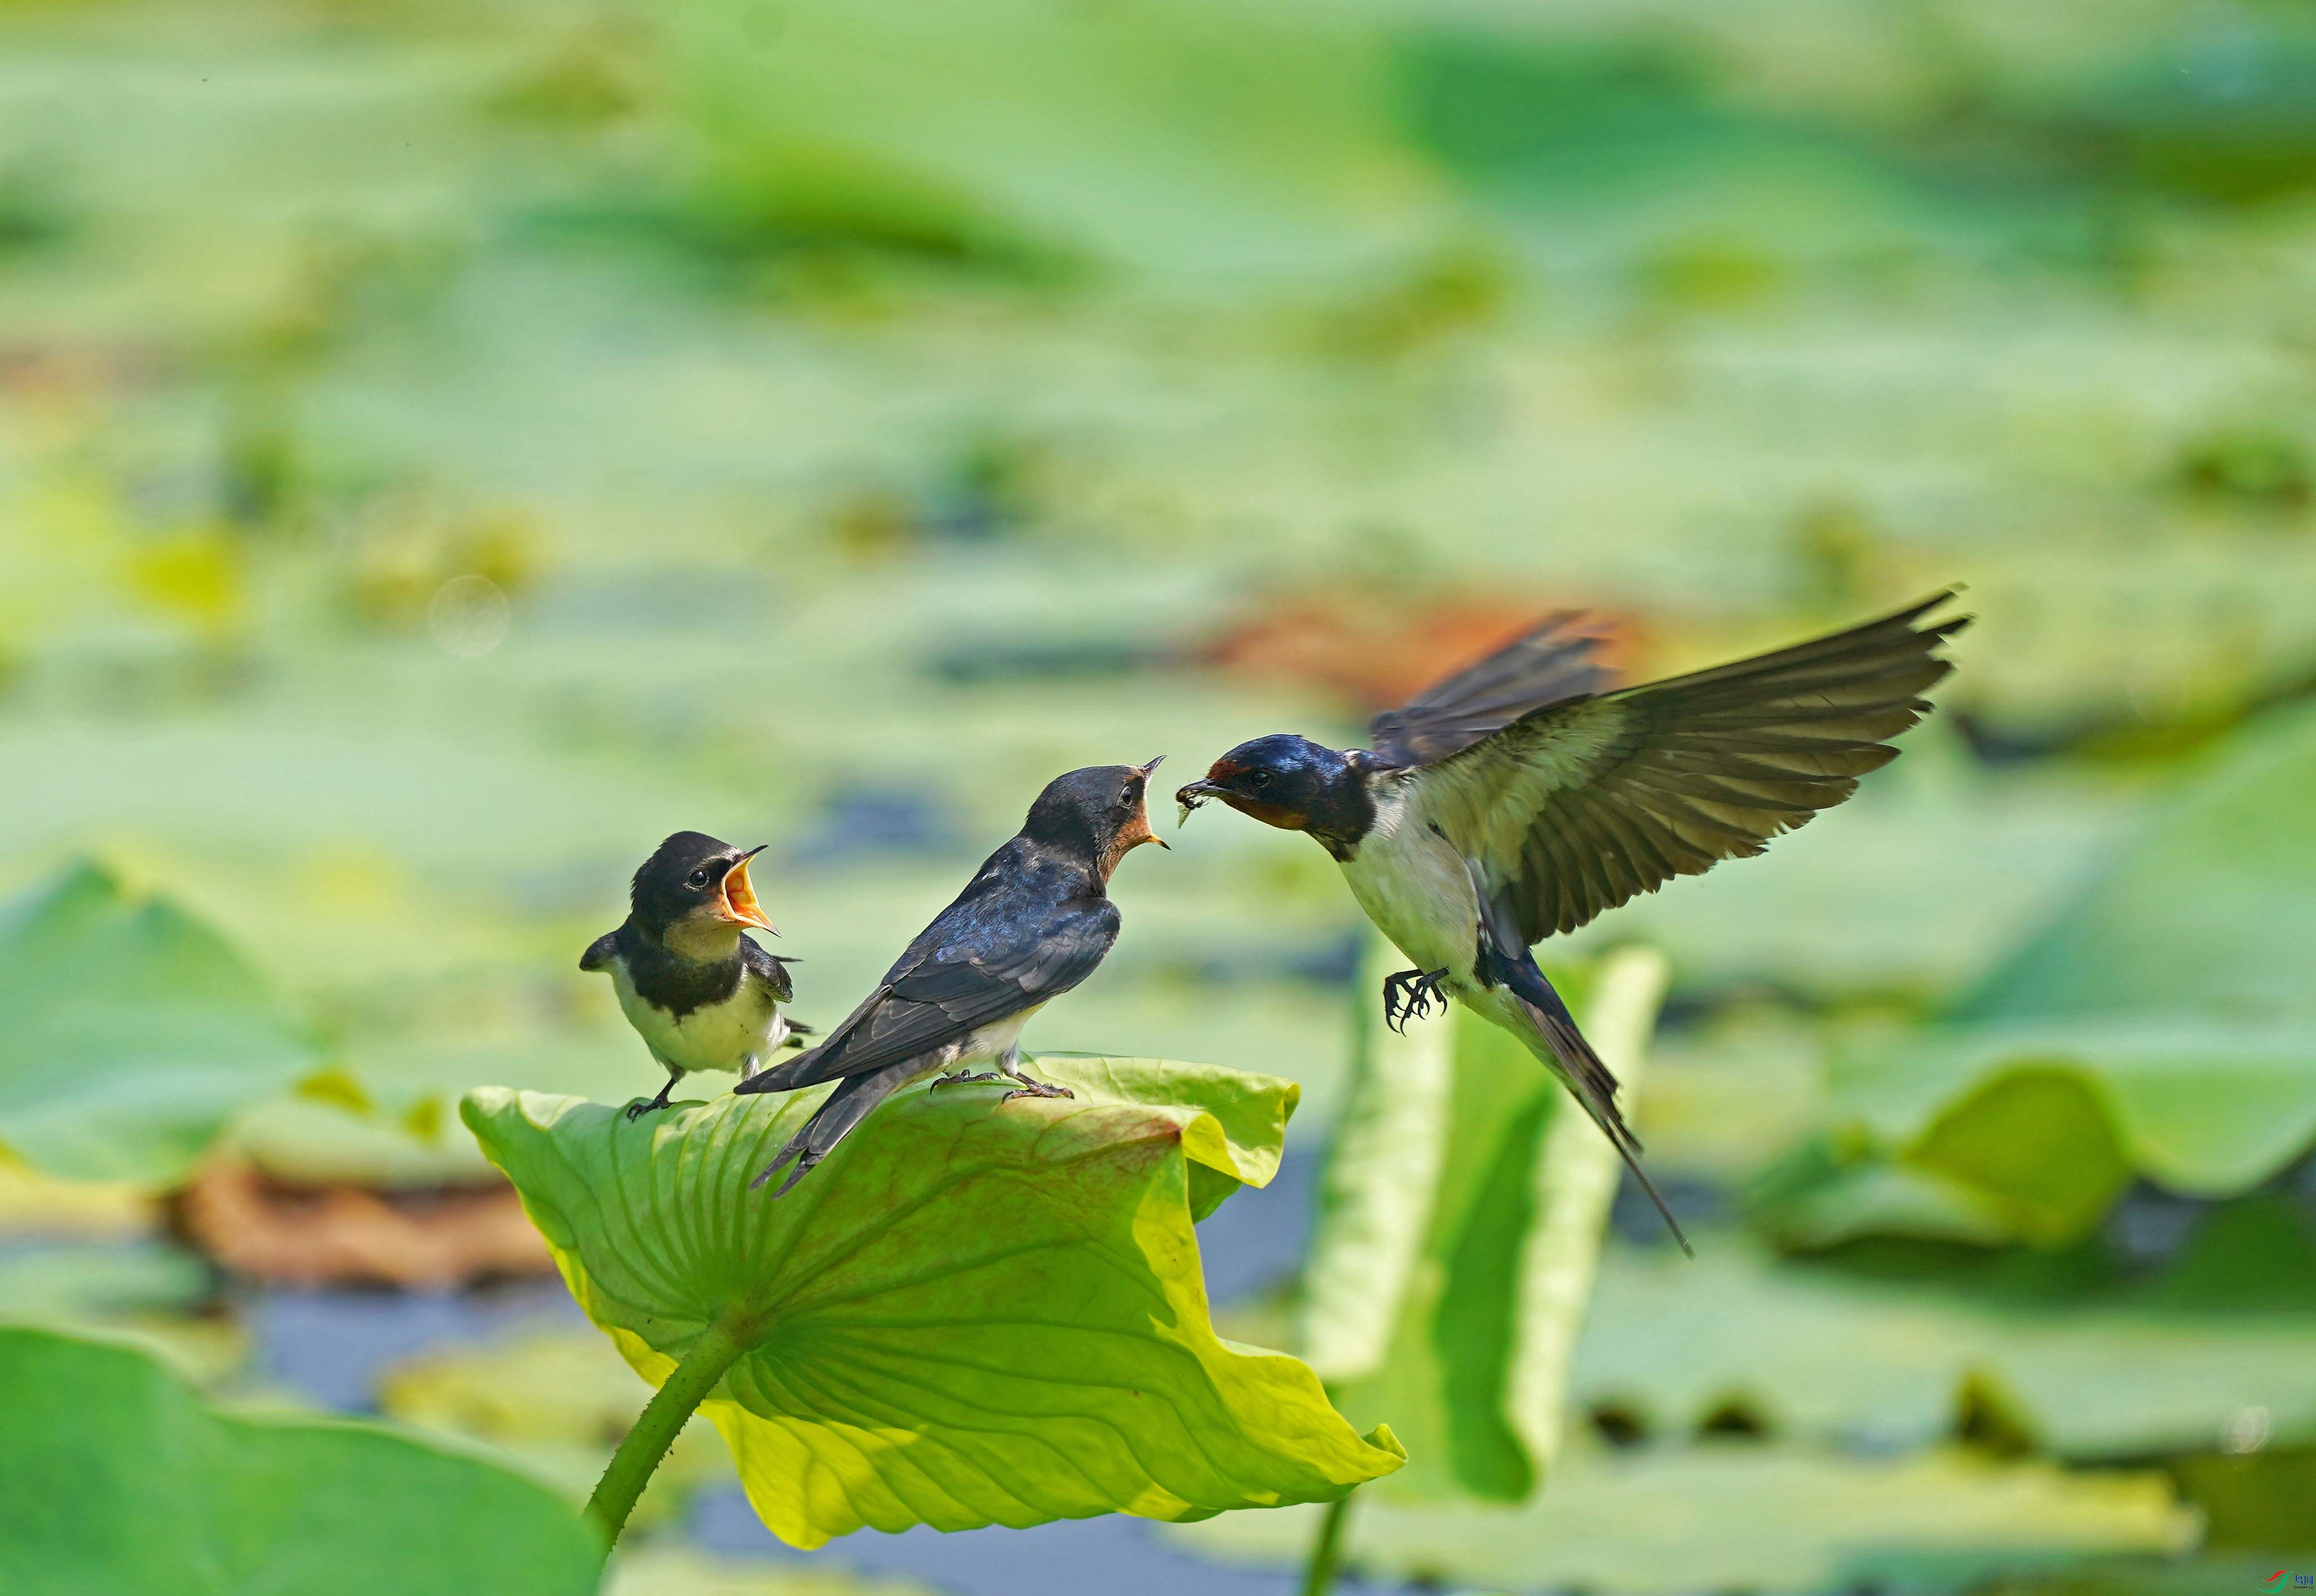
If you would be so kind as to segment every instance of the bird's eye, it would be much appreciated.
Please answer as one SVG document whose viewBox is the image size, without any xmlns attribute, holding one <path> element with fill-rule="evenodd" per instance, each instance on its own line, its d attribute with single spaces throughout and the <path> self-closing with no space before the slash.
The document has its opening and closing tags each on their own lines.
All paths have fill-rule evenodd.
<svg viewBox="0 0 2316 1596">
<path fill-rule="evenodd" d="M 699 868 L 690 872 L 687 878 L 688 884 L 695 887 L 704 887 L 708 883 L 708 874 L 705 868 Z"/>
<path fill-rule="evenodd" d="M 1271 780 L 1271 774 L 1267 771 L 1259 770 L 1252 773 L 1251 780 L 1252 785 L 1258 787 L 1267 787 Z"/>
</svg>

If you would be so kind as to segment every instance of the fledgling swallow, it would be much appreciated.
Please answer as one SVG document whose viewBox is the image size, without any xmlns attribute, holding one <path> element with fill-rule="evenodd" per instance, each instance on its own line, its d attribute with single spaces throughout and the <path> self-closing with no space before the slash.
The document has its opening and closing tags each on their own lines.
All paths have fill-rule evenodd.
<svg viewBox="0 0 2316 1596">
<path fill-rule="evenodd" d="M 1770 654 L 1621 691 L 1596 656 L 1603 638 L 1576 613 L 1554 614 L 1523 638 L 1370 722 L 1371 750 L 1336 751 L 1289 734 L 1243 742 L 1176 793 L 1184 817 L 1210 797 L 1270 825 L 1309 834 L 1337 860 L 1360 908 L 1415 965 L 1383 983 L 1386 1022 L 1402 1025 L 1444 993 L 1519 1037 L 1573 1095 L 1624 1158 L 1685 1250 L 1686 1236 L 1637 1162 L 1640 1146 L 1614 1101 L 1617 1084 L 1528 950 L 1680 875 L 1697 875 L 1723 859 L 1759 855 L 1768 841 L 1851 796 L 1861 777 L 1896 756 L 1886 742 L 1929 710 L 1920 695 L 1951 670 L 1939 646 L 1970 619 L 1927 620 L 1954 595 L 1951 590 L 1890 616 Z"/>
<path fill-rule="evenodd" d="M 1145 765 L 1089 767 L 1057 777 L 1038 796 L 1020 833 L 992 854 L 959 896 L 909 946 L 870 995 L 814 1048 L 739 1083 L 743 1093 L 788 1091 L 840 1078 L 843 1083 L 751 1184 L 759 1187 L 792 1160 L 797 1166 L 774 1196 L 785 1195 L 886 1097 L 925 1075 L 949 1070 L 933 1085 L 1004 1080 L 1016 1083 L 1003 1097 L 1072 1095 L 1066 1089 L 1035 1080 L 1020 1072 L 1019 1038 L 1032 1013 L 1093 973 L 1118 938 L 1121 917 L 1106 892 L 1112 873 L 1126 854 L 1145 842 L 1165 845 L 1150 827 L 1145 800 L 1154 758 Z M 972 1073 L 970 1065 L 991 1062 L 995 1069 Z"/>
<path fill-rule="evenodd" d="M 680 1078 L 694 1071 L 738 1072 L 744 1081 L 755 1075 L 776 1050 L 798 1047 L 811 1029 L 788 1020 L 779 1008 L 794 995 L 786 959 L 765 951 L 744 933 L 751 927 L 779 934 L 762 909 L 750 881 L 748 865 L 762 848 L 744 851 L 703 834 L 687 831 L 667 837 L 633 876 L 628 918 L 589 947 L 579 963 L 583 971 L 609 970 L 622 1011 L 669 1077 L 655 1098 L 629 1106 L 628 1119 L 664 1107 Z"/>
</svg>

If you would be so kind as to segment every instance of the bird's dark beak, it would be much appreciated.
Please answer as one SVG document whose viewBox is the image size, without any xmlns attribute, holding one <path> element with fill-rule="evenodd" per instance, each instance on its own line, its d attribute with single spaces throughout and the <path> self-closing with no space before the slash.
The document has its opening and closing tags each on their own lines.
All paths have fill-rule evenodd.
<svg viewBox="0 0 2316 1596">
<path fill-rule="evenodd" d="M 776 936 L 780 934 L 764 914 L 753 892 L 749 875 L 749 860 L 764 851 L 766 845 L 760 845 L 742 856 L 726 874 L 722 886 L 722 916 L 730 922 L 762 929 Z"/>
<path fill-rule="evenodd" d="M 1186 784 L 1178 789 L 1175 795 L 1179 807 L 1178 826 L 1187 823 L 1188 818 L 1207 798 L 1222 795 L 1223 789 L 1209 780 L 1201 780 Z"/>
</svg>

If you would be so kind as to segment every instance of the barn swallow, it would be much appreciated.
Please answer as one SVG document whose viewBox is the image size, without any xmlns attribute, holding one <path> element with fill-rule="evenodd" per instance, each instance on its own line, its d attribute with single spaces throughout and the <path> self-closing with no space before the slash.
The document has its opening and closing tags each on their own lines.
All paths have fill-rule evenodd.
<svg viewBox="0 0 2316 1596">
<path fill-rule="evenodd" d="M 1089 767 L 1054 779 L 1031 806 L 1022 830 L 989 857 L 957 899 L 913 941 L 870 995 L 812 1050 L 744 1079 L 735 1090 L 745 1093 L 788 1091 L 840 1078 L 842 1083 L 751 1184 L 759 1187 L 793 1159 L 797 1166 L 774 1196 L 784 1195 L 883 1100 L 924 1075 L 949 1070 L 933 1085 L 1005 1080 L 1016 1083 L 1003 1097 L 1072 1095 L 1066 1089 L 1032 1079 L 1020 1071 L 1019 1035 L 1032 1013 L 1093 973 L 1116 941 L 1121 918 L 1105 889 L 1124 855 L 1145 842 L 1164 845 L 1149 825 L 1145 798 L 1155 758 L 1144 766 Z M 994 1061 L 995 1069 L 972 1073 L 968 1065 Z"/>
<path fill-rule="evenodd" d="M 1528 951 L 1545 936 L 1574 931 L 1605 910 L 1727 858 L 1759 855 L 1768 841 L 1851 796 L 1862 776 L 1896 757 L 1887 742 L 1930 709 L 1920 695 L 1951 670 L 1939 647 L 1970 619 L 1928 620 L 1953 590 L 1887 617 L 1770 654 L 1620 691 L 1597 656 L 1603 638 L 1572 612 L 1551 616 L 1528 635 L 1370 722 L 1371 750 L 1336 751 L 1289 734 L 1243 742 L 1177 793 L 1184 817 L 1210 797 L 1271 826 L 1309 834 L 1336 860 L 1363 912 L 1416 966 L 1384 981 L 1385 1021 L 1402 1026 L 1441 992 L 1519 1037 L 1589 1113 L 1638 1179 L 1686 1252 L 1689 1244 L 1637 1160 L 1641 1148 L 1614 1101 L 1617 1085 Z"/>
<path fill-rule="evenodd" d="M 667 837 L 634 874 L 628 920 L 591 945 L 579 961 L 583 971 L 609 970 L 623 1012 L 669 1076 L 655 1098 L 629 1107 L 629 1119 L 666 1106 L 675 1083 L 690 1071 L 737 1071 L 744 1080 L 754 1075 L 775 1050 L 797 1046 L 810 1029 L 786 1019 L 778 1006 L 793 999 L 787 959 L 767 953 L 744 933 L 750 926 L 779 935 L 755 898 L 747 867 L 762 848 L 743 851 L 700 833 L 686 831 Z"/>
</svg>

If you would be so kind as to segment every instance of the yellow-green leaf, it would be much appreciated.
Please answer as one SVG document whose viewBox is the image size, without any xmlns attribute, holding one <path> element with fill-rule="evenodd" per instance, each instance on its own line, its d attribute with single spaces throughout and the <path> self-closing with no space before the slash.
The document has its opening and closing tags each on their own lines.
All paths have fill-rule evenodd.
<svg viewBox="0 0 2316 1596">
<path fill-rule="evenodd" d="M 1363 1440 L 1330 1405 L 1315 1375 L 1295 1358 L 1220 1342 L 1210 1324 L 1191 1216 L 1197 1168 L 1225 1185 L 1269 1180 L 1298 1088 L 1274 1078 L 1148 1060 L 1050 1057 L 1036 1066 L 1077 1099 L 1001 1101 L 993 1087 L 904 1091 L 785 1199 L 747 1184 L 824 1095 L 716 1100 L 631 1124 L 618 1108 L 489 1087 L 468 1095 L 461 1111 L 487 1154 L 514 1181 L 581 1305 L 645 1378 L 659 1385 L 711 1327 L 744 1348 L 702 1407 L 725 1435 L 755 1511 L 781 1538 L 807 1548 L 859 1528 L 1020 1526 L 1117 1511 L 1174 1520 L 1238 1508 L 1330 1499 L 1398 1467 L 1403 1455 L 1386 1431 Z"/>
</svg>

